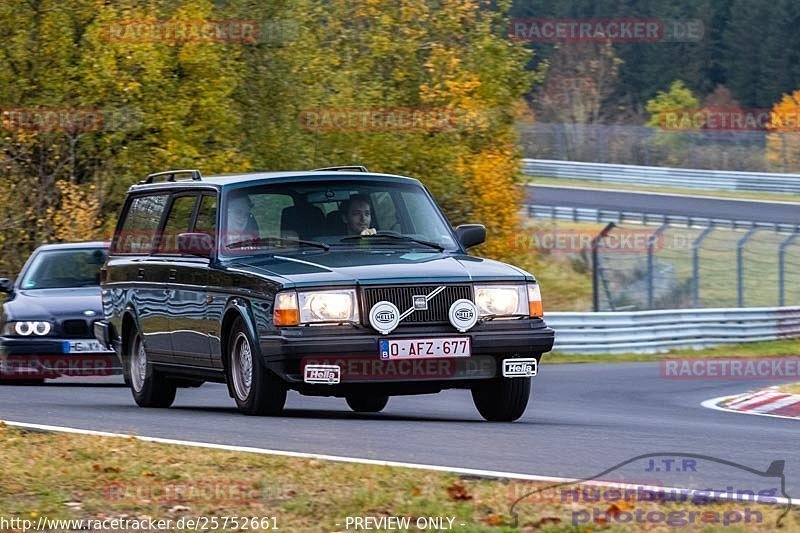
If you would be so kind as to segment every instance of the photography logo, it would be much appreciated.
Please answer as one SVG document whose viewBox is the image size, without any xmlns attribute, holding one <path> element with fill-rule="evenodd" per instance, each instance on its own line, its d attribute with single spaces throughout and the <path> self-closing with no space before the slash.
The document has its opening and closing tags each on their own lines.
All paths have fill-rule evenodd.
<svg viewBox="0 0 800 533">
<path fill-rule="evenodd" d="M 758 470 L 742 464 L 712 456 L 685 452 L 662 452 L 639 455 L 621 462 L 591 477 L 533 487 L 529 490 L 514 491 L 509 513 L 513 518 L 513 526 L 518 527 L 521 505 L 533 502 L 558 502 L 571 505 L 572 526 L 591 524 L 630 524 L 671 527 L 700 525 L 706 527 L 717 525 L 739 527 L 751 524 L 763 525 L 765 511 L 777 506 L 780 510 L 774 526 L 779 528 L 792 507 L 792 498 L 786 493 L 785 460 L 772 460 L 766 470 Z M 653 507 L 659 504 L 670 504 L 669 508 Z M 643 482 L 640 480 L 656 478 L 656 482 Z M 719 507 L 707 507 L 715 503 L 725 504 Z M 636 509 L 634 503 L 645 503 Z"/>
</svg>

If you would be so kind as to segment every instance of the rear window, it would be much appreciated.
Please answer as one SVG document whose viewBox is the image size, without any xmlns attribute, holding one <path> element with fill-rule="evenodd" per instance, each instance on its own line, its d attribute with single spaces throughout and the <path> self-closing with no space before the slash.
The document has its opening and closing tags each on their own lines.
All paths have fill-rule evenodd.
<svg viewBox="0 0 800 533">
<path fill-rule="evenodd" d="M 161 194 L 135 197 L 131 200 L 119 232 L 115 237 L 112 247 L 114 253 L 127 254 L 143 254 L 150 253 L 163 212 L 168 198 L 168 194 Z"/>
</svg>

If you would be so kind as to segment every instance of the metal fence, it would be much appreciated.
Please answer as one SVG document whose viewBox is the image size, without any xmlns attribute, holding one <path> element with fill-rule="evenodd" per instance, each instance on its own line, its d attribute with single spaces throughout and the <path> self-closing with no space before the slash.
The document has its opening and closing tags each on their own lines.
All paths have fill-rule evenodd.
<svg viewBox="0 0 800 533">
<path fill-rule="evenodd" d="M 533 159 L 523 159 L 523 171 L 526 175 L 543 177 L 598 181 L 604 183 L 676 187 L 703 190 L 720 190 L 800 194 L 800 174 L 763 173 L 641 166 Z"/>
<path fill-rule="evenodd" d="M 573 353 L 621 353 L 625 352 L 652 353 L 678 348 L 701 348 L 715 345 L 783 339 L 800 337 L 800 307 L 734 308 L 589 313 L 563 312 L 546 313 L 545 320 L 556 331 L 554 352 Z"/>
<path fill-rule="evenodd" d="M 624 226 L 610 223 L 593 242 L 592 257 L 594 288 L 594 310 L 601 311 L 770 306 L 800 305 L 800 233 L 785 232 L 753 226 L 748 229 L 712 226 L 702 227 L 676 226 L 672 224 L 634 226 Z M 628 233 L 642 231 L 646 232 L 642 246 L 619 246 Z"/>
<path fill-rule="evenodd" d="M 537 122 L 517 125 L 525 158 L 571 161 L 595 161 L 601 163 L 706 169 L 721 169 L 751 172 L 800 172 L 800 132 L 697 130 L 679 131 L 644 126 Z"/>
<path fill-rule="evenodd" d="M 525 213 L 533 218 L 605 223 L 604 229 L 591 234 L 581 246 L 555 250 L 582 256 L 582 261 L 591 267 L 593 282 L 593 310 L 598 311 L 635 311 L 665 309 L 773 306 L 800 305 L 800 225 L 712 219 L 565 207 L 528 205 Z M 563 235 L 577 230 L 550 229 L 534 231 L 538 239 L 554 238 L 556 234 L 567 239 L 576 235 Z M 586 230 L 580 230 L 581 238 L 586 237 Z M 539 253 L 543 248 L 532 242 Z"/>
</svg>

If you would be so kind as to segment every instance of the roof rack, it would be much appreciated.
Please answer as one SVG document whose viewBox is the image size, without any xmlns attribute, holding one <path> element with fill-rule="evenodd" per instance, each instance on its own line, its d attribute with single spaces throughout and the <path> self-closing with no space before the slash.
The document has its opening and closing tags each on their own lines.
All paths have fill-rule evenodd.
<svg viewBox="0 0 800 533">
<path fill-rule="evenodd" d="M 368 169 L 364 166 L 356 165 L 351 166 L 337 166 L 321 168 L 314 169 L 311 171 L 354 171 L 368 173 Z"/>
<path fill-rule="evenodd" d="M 146 179 L 139 182 L 139 184 L 148 184 L 153 183 L 154 179 L 159 177 L 166 176 L 167 178 L 165 181 L 174 183 L 176 174 L 191 174 L 191 181 L 198 181 L 202 179 L 202 176 L 199 170 L 191 169 L 185 169 L 183 170 L 173 170 L 149 174 Z"/>
</svg>

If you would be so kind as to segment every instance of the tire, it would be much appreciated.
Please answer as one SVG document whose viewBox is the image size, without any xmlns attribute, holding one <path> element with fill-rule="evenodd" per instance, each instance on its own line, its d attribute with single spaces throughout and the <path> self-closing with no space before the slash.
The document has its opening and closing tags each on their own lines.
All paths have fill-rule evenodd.
<svg viewBox="0 0 800 533">
<path fill-rule="evenodd" d="M 346 401 L 348 405 L 354 412 L 361 413 L 377 413 L 383 410 L 388 403 L 389 397 L 385 395 L 373 395 L 355 394 L 346 396 Z"/>
<path fill-rule="evenodd" d="M 475 406 L 483 418 L 488 421 L 499 422 L 509 422 L 517 420 L 524 414 L 529 400 L 531 388 L 531 378 L 509 378 L 501 377 L 476 383 L 472 388 L 472 395 Z"/>
<path fill-rule="evenodd" d="M 285 404 L 287 391 L 285 383 L 277 376 L 265 367 L 255 344 L 245 326 L 240 316 L 233 324 L 228 342 L 228 369 L 227 373 L 230 389 L 239 410 L 244 414 L 258 416 L 277 415 L 282 412 Z"/>
<path fill-rule="evenodd" d="M 171 406 L 174 401 L 176 393 L 176 388 L 175 384 L 156 373 L 151 365 L 140 333 L 136 331 L 132 336 L 129 344 L 128 357 L 129 363 L 126 373 L 127 379 L 130 383 L 132 394 L 135 401 L 140 407 L 151 408 L 166 408 Z"/>
</svg>

